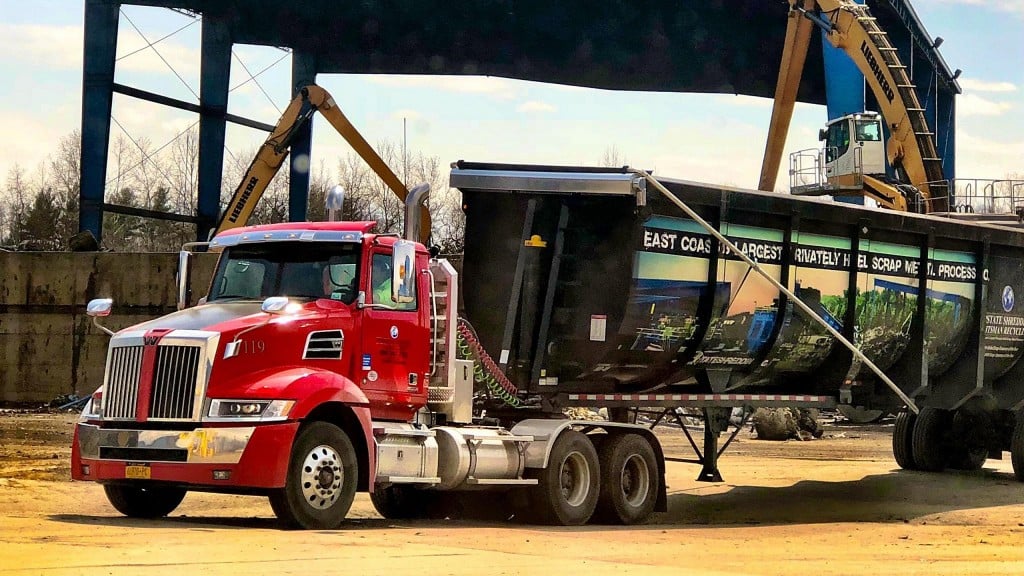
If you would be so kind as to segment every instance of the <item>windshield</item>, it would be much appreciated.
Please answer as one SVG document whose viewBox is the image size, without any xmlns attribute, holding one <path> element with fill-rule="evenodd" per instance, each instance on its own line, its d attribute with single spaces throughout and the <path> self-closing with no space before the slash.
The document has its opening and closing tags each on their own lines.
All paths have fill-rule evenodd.
<svg viewBox="0 0 1024 576">
<path fill-rule="evenodd" d="M 871 121 L 858 120 L 856 123 L 857 134 L 856 132 L 857 141 L 881 141 L 881 131 L 880 122 L 871 120 Z"/>
<path fill-rule="evenodd" d="M 350 243 L 305 243 L 272 243 L 238 246 L 227 249 L 220 259 L 212 284 L 209 302 L 243 299 L 262 300 L 271 296 L 286 296 L 296 298 L 329 298 L 349 304 L 355 301 L 357 292 L 359 245 Z"/>
</svg>

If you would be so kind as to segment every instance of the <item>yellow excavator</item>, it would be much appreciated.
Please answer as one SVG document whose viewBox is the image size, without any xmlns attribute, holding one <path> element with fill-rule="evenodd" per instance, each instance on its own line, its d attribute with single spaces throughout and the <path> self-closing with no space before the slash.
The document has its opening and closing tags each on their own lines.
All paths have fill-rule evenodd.
<svg viewBox="0 0 1024 576">
<path fill-rule="evenodd" d="M 256 205 L 272 179 L 278 172 L 288 154 L 292 141 L 306 123 L 318 112 L 322 115 L 396 195 L 404 204 L 410 192 L 404 184 L 370 145 L 341 111 L 332 96 L 323 88 L 317 85 L 307 85 L 300 89 L 280 118 L 274 129 L 260 148 L 232 196 L 213 233 L 214 236 L 226 230 L 246 225 Z M 419 230 L 419 242 L 427 243 L 430 234 L 431 224 L 429 212 L 422 209 Z"/>
<path fill-rule="evenodd" d="M 906 66 L 901 63 L 898 52 L 866 6 L 850 0 L 789 0 L 790 8 L 785 42 L 759 184 L 760 190 L 773 191 L 812 32 L 816 26 L 822 29 L 830 43 L 848 54 L 862 72 L 880 107 L 881 118 L 871 113 L 849 115 L 831 122 L 820 136 L 826 142 L 824 156 L 826 173 L 820 184 L 796 187 L 794 194 L 858 194 L 874 199 L 880 206 L 895 210 L 921 212 L 947 212 L 950 204 L 950 192 L 927 120 Z M 883 118 L 891 134 L 883 150 L 897 177 L 895 182 L 886 178 L 884 166 L 868 157 L 872 149 L 866 142 L 880 142 L 880 134 L 871 127 Z"/>
</svg>

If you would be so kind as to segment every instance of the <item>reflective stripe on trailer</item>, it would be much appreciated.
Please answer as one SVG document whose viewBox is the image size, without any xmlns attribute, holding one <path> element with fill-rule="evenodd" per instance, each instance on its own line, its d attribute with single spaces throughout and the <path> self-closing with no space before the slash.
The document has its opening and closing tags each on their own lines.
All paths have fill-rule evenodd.
<svg viewBox="0 0 1024 576">
<path fill-rule="evenodd" d="M 790 402 L 795 403 L 812 403 L 829 405 L 835 403 L 835 398 L 831 396 L 801 395 L 730 394 L 567 394 L 568 401 L 601 402 L 635 402 L 639 403 L 650 402 L 720 402 L 753 403 L 767 402 L 780 403 Z"/>
</svg>

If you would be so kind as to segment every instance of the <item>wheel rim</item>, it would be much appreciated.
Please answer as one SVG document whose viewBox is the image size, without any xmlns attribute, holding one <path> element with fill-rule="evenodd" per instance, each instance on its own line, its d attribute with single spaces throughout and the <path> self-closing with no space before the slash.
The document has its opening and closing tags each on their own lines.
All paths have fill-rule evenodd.
<svg viewBox="0 0 1024 576">
<path fill-rule="evenodd" d="M 646 500 L 649 492 L 650 482 L 649 470 L 644 459 L 638 454 L 633 454 L 626 461 L 621 471 L 621 487 L 625 502 L 632 507 L 640 507 Z"/>
<path fill-rule="evenodd" d="M 333 505 L 339 497 L 344 478 L 344 472 L 340 464 L 341 460 L 336 450 L 330 446 L 320 445 L 310 451 L 306 456 L 303 462 L 300 480 L 303 496 L 308 505 L 317 509 L 326 509 Z"/>
<path fill-rule="evenodd" d="M 565 457 L 560 468 L 560 488 L 563 499 L 571 506 L 580 506 L 588 498 L 590 487 L 590 469 L 584 456 L 579 452 L 572 452 Z"/>
</svg>

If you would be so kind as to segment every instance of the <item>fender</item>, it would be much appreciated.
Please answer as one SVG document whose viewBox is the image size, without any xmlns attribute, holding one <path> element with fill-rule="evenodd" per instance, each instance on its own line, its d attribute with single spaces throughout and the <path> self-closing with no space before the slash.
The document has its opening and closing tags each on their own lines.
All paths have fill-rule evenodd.
<svg viewBox="0 0 1024 576">
<path fill-rule="evenodd" d="M 365 445 L 368 460 L 369 484 L 372 488 L 376 464 L 376 451 L 368 400 L 362 389 L 349 379 L 334 372 L 306 367 L 289 367 L 280 370 L 266 371 L 255 375 L 249 374 L 226 385 L 218 386 L 213 392 L 214 397 L 266 399 L 293 399 L 297 402 L 289 415 L 289 420 L 304 420 L 317 408 L 329 403 L 339 403 L 351 408 L 359 423 L 364 438 L 350 438 L 355 445 Z"/>
</svg>

